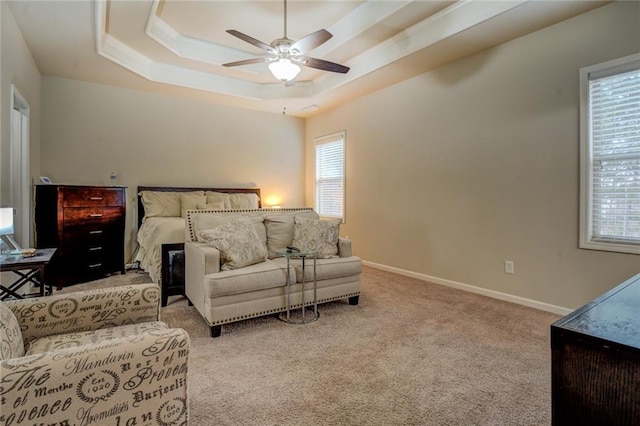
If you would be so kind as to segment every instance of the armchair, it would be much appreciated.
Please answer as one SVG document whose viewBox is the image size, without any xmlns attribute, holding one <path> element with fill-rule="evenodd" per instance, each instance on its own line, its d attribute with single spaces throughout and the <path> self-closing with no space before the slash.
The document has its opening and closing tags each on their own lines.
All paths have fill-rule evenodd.
<svg viewBox="0 0 640 426">
<path fill-rule="evenodd" d="M 160 290 L 156 284 L 142 284 L 28 299 L 0 302 L 0 424 L 8 426 L 22 424 L 77 425 L 188 425 L 187 373 L 190 341 L 183 329 L 171 329 L 159 320 Z"/>
</svg>

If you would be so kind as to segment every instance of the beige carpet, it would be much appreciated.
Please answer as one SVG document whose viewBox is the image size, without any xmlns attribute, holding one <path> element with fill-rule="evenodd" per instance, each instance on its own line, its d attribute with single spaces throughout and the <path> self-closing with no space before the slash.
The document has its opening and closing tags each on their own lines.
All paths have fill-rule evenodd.
<svg viewBox="0 0 640 426">
<path fill-rule="evenodd" d="M 362 293 L 359 306 L 349 306 L 346 301 L 321 305 L 319 321 L 305 325 L 288 325 L 271 316 L 224 326 L 221 338 L 210 339 L 208 328 L 183 297 L 170 297 L 168 306 L 162 310 L 162 319 L 172 326 L 185 328 L 191 337 L 189 381 L 190 425 L 513 425 L 550 425 L 550 369 L 549 326 L 559 316 L 366 267 L 362 276 Z M 69 287 L 63 291 L 149 281 L 145 273 L 130 272 L 91 283 Z"/>
</svg>

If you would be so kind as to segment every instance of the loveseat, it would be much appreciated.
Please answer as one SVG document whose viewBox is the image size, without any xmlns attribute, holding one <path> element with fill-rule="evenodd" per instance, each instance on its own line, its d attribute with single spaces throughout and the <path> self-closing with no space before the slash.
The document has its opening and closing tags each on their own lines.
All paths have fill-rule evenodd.
<svg viewBox="0 0 640 426">
<path fill-rule="evenodd" d="M 339 220 L 320 220 L 318 214 L 310 208 L 294 209 L 258 209 L 225 211 L 188 210 L 187 215 L 187 225 L 185 239 L 185 292 L 190 304 L 194 306 L 210 327 L 212 337 L 219 337 L 224 324 L 255 317 L 278 313 L 286 310 L 287 259 L 279 256 L 275 251 L 296 244 L 302 249 L 315 249 L 319 251 L 316 261 L 317 304 L 344 299 L 357 306 L 359 300 L 362 263 L 358 257 L 352 255 L 350 239 L 339 237 Z M 289 273 L 292 284 L 290 288 L 290 309 L 302 308 L 303 263 L 298 259 L 291 259 Z M 304 306 L 313 305 L 313 261 L 307 260 L 308 266 L 304 272 Z M 248 261 L 242 257 L 253 259 Z"/>
<path fill-rule="evenodd" d="M 6 426 L 19 425 L 89 425 L 188 425 L 187 376 L 190 338 L 182 328 L 169 328 L 159 320 L 160 290 L 156 284 L 144 284 L 0 302 L 0 424 Z"/>
</svg>

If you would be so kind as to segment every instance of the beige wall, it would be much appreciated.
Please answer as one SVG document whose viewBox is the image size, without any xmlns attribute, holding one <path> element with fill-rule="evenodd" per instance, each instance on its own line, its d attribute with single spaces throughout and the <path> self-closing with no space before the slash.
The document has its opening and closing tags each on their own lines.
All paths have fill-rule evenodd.
<svg viewBox="0 0 640 426">
<path fill-rule="evenodd" d="M 12 204 L 10 182 L 10 121 L 11 85 L 13 84 L 29 104 L 30 108 L 30 172 L 32 176 L 39 176 L 40 160 L 39 152 L 40 148 L 40 89 L 41 79 L 39 71 L 23 38 L 7 2 L 0 2 L 0 58 L 0 199 L 0 206 L 8 206 Z"/>
<path fill-rule="evenodd" d="M 578 249 L 579 104 L 578 81 L 579 68 L 640 51 L 640 2 L 618 2 L 416 77 L 307 120 L 307 203 L 313 205 L 312 138 L 341 130 L 347 131 L 347 218 L 342 233 L 351 236 L 356 254 L 371 262 L 459 284 L 470 285 L 562 307 L 575 308 L 640 271 L 640 256 Z M 515 275 L 504 274 L 504 260 L 515 261 Z"/>
<path fill-rule="evenodd" d="M 127 211 L 127 257 L 134 246 L 136 226 L 136 187 L 140 185 L 183 186 L 260 187 L 264 199 L 276 195 L 282 198 L 282 205 L 288 207 L 304 205 L 304 119 L 251 111 L 101 85 L 45 76 L 42 81 L 42 172 L 56 183 L 77 184 L 109 184 L 110 171 L 116 171 L 118 183 L 128 187 Z"/>
</svg>

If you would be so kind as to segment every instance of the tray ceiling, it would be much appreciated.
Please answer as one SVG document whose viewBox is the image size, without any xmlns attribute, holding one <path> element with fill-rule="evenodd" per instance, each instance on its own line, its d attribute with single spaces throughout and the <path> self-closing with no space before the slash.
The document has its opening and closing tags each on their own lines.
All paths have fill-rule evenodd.
<svg viewBox="0 0 640 426">
<path fill-rule="evenodd" d="M 307 54 L 351 67 L 348 74 L 337 74 L 304 67 L 293 86 L 287 87 L 272 76 L 265 63 L 230 68 L 222 67 L 223 63 L 263 56 L 264 52 L 226 33 L 226 29 L 235 29 L 268 44 L 284 35 L 283 1 L 215 1 L 137 0 L 55 1 L 9 0 L 10 7 L 39 68 L 43 74 L 185 97 L 246 108 L 280 113 L 286 108 L 287 114 L 304 117 L 458 59 L 603 5 L 607 1 L 378 1 L 288 0 L 287 36 L 295 41 L 323 27 L 334 37 Z"/>
</svg>

